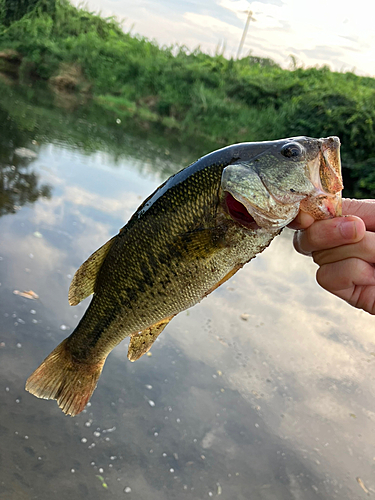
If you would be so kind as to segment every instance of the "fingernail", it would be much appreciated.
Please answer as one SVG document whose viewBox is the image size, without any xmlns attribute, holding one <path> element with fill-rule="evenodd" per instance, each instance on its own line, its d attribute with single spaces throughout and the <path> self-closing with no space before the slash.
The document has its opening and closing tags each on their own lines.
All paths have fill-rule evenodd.
<svg viewBox="0 0 375 500">
<path fill-rule="evenodd" d="M 348 221 L 344 219 L 343 219 L 340 224 L 339 226 L 339 230 L 344 239 L 350 239 L 356 239 L 355 238 L 357 234 L 356 222 L 354 221 Z"/>
</svg>

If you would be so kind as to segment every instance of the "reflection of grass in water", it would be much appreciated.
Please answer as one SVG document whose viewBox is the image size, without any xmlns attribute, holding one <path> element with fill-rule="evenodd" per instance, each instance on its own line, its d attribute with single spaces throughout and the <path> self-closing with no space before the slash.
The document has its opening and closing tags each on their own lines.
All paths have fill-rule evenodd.
<svg viewBox="0 0 375 500">
<path fill-rule="evenodd" d="M 16 166 L 13 161 L 13 165 L 2 165 L 0 162 L 0 216 L 16 212 L 20 207 L 26 204 L 33 203 L 41 197 L 49 199 L 51 196 L 51 187 L 48 185 L 38 185 L 38 176 L 33 172 L 29 172 L 26 165 L 20 165 Z"/>
<path fill-rule="evenodd" d="M 49 92 L 44 84 L 40 87 L 16 86 L 11 87 L 0 82 L 0 117 L 1 145 L 0 158 L 4 162 L 10 162 L 14 149 L 18 147 L 29 147 L 33 140 L 38 144 L 59 142 L 88 154 L 101 151 L 111 155 L 111 163 L 116 164 L 124 157 L 130 156 L 142 160 L 138 166 L 147 164 L 147 168 L 160 172 L 165 176 L 174 173 L 179 166 L 184 166 L 209 150 L 215 149 L 216 144 L 200 143 L 181 145 L 174 134 L 163 134 L 163 125 L 157 121 L 153 123 L 146 120 L 148 111 L 141 113 L 114 112 L 110 106 L 104 106 L 95 101 L 84 99 L 74 99 L 74 94 L 68 94 L 68 101 L 61 93 Z"/>
<path fill-rule="evenodd" d="M 167 129 L 173 130 L 178 130 L 183 129 L 181 125 L 174 117 L 166 116 L 161 116 L 157 113 L 153 111 L 146 105 L 136 105 L 136 103 L 132 102 L 125 98 L 109 95 L 101 95 L 96 98 L 96 102 L 103 108 L 115 112 L 117 117 L 128 118 L 138 118 L 140 126 L 148 128 L 150 127 L 152 123 L 157 123 L 163 126 Z"/>
<path fill-rule="evenodd" d="M 23 146 L 31 142 L 30 132 L 37 124 L 34 118 L 28 114 L 28 110 L 24 109 L 22 115 L 22 107 L 16 109 L 16 117 L 30 116 L 30 120 L 26 120 L 27 125 L 25 131 L 20 130 L 13 120 L 9 120 L 9 115 L 0 105 L 0 216 L 11 213 L 15 213 L 22 205 L 33 203 L 41 197 L 46 198 L 51 198 L 51 187 L 48 185 L 39 185 L 39 180 L 37 175 L 30 169 L 29 164 L 32 158 L 15 154 L 14 151 L 17 147 Z"/>
</svg>

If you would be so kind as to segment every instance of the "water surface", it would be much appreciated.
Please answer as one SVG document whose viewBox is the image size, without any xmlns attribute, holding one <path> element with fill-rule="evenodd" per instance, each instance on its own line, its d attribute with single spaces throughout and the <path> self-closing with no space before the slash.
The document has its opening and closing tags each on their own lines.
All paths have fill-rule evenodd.
<svg viewBox="0 0 375 500">
<path fill-rule="evenodd" d="M 54 401 L 39 400 L 23 390 L 26 379 L 52 349 L 75 328 L 90 299 L 75 307 L 68 306 L 67 295 L 71 277 L 85 258 L 119 230 L 146 196 L 169 175 L 187 164 L 189 154 L 169 151 L 163 138 L 158 145 L 108 122 L 104 123 L 79 104 L 68 110 L 56 110 L 53 102 L 38 104 L 17 96 L 15 89 L 0 102 L 1 133 L 0 256 L 0 498 L 6 500 L 39 499 L 125 498 L 158 500 L 220 498 L 227 500 L 360 499 L 375 495 L 375 337 L 374 318 L 352 308 L 319 288 L 315 281 L 315 264 L 293 251 L 290 231 L 286 231 L 263 253 L 200 304 L 176 317 L 162 334 L 148 355 L 131 364 L 127 359 L 127 340 L 118 346 L 110 355 L 88 409 L 75 418 L 64 416 Z M 33 300 L 14 293 L 32 290 L 40 298 Z"/>
</svg>

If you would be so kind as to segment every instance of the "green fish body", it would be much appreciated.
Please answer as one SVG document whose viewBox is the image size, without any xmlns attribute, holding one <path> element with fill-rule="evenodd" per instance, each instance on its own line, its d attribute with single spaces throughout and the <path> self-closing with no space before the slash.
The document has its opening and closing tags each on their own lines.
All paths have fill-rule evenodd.
<svg viewBox="0 0 375 500">
<path fill-rule="evenodd" d="M 171 177 L 147 198 L 120 232 L 94 253 L 75 274 L 69 292 L 69 303 L 74 306 L 93 292 L 93 298 L 86 312 L 74 332 L 53 351 L 27 381 L 26 389 L 38 397 L 56 399 L 64 412 L 74 416 L 83 410 L 95 388 L 106 358 L 111 350 L 126 337 L 130 336 L 128 356 L 132 362 L 147 352 L 163 329 L 176 314 L 194 305 L 231 277 L 245 264 L 269 245 L 272 240 L 297 214 L 301 206 L 316 218 L 325 218 L 340 214 L 340 194 L 342 188 L 338 138 L 316 139 L 301 137 L 268 142 L 236 144 L 211 153 Z"/>
</svg>

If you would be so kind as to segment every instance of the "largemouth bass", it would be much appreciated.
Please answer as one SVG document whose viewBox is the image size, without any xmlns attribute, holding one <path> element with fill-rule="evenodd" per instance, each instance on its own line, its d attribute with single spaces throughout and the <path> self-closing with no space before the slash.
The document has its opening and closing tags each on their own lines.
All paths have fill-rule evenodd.
<svg viewBox="0 0 375 500">
<path fill-rule="evenodd" d="M 69 291 L 69 303 L 74 306 L 93 293 L 92 301 L 74 332 L 52 352 L 28 379 L 26 389 L 37 397 L 56 400 L 63 411 L 73 416 L 82 411 L 93 393 L 105 361 L 111 350 L 125 338 L 130 336 L 128 357 L 132 362 L 146 353 L 171 319 L 180 312 L 194 305 L 226 281 L 257 254 L 263 251 L 283 228 L 294 219 L 301 209 L 320 219 L 341 215 L 341 194 L 342 186 L 338 138 L 313 139 L 306 136 L 267 142 L 235 144 L 208 154 L 171 177 L 146 199 L 119 233 L 97 250 L 78 270 L 73 278 Z"/>
</svg>

